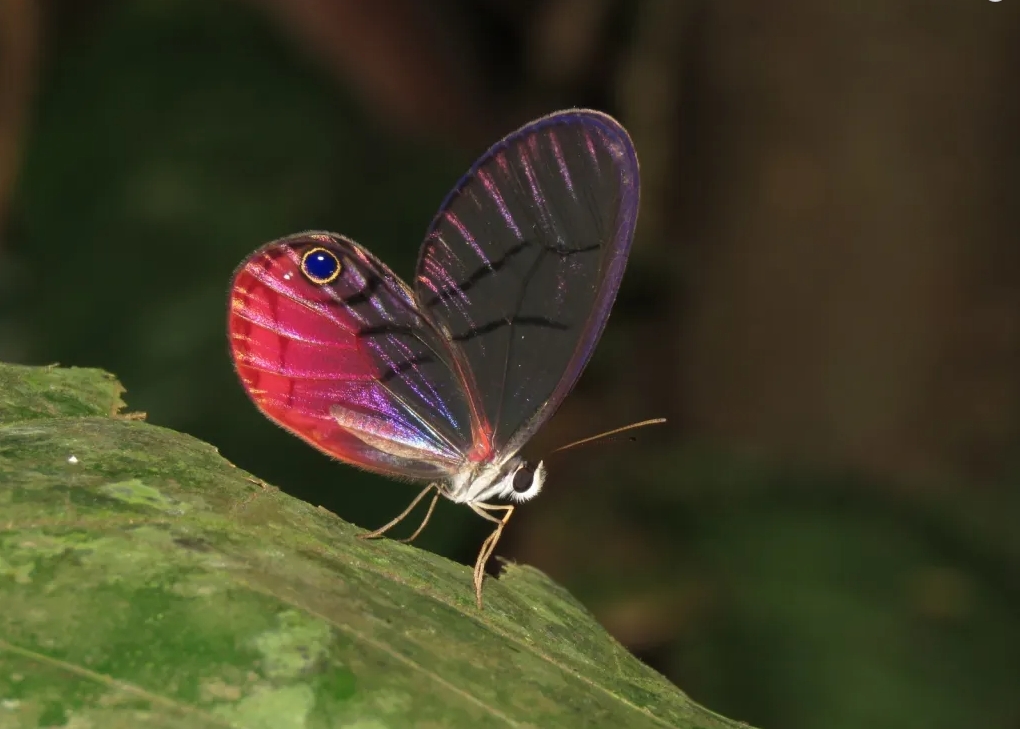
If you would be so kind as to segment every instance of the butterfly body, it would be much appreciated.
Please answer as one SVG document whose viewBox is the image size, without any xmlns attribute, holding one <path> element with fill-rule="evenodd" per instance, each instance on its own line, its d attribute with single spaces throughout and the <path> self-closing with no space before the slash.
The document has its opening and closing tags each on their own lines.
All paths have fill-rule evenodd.
<svg viewBox="0 0 1020 729">
<path fill-rule="evenodd" d="M 637 216 L 639 167 L 627 133 L 610 117 L 597 112 L 574 110 L 543 117 L 501 140 L 482 156 L 444 201 L 422 244 L 413 286 L 408 286 L 365 248 L 338 234 L 310 231 L 271 242 L 248 256 L 234 275 L 227 326 L 235 368 L 249 396 L 267 417 L 322 451 L 352 465 L 400 479 L 425 482 L 436 492 L 500 525 L 482 550 L 486 559 L 513 507 L 492 504 L 499 499 L 519 503 L 534 497 L 545 483 L 545 465 L 525 462 L 518 452 L 562 402 L 583 370 L 604 327 L 625 266 Z M 480 604 L 480 566 L 476 563 L 476 587 Z M 506 514 L 499 520 L 489 512 L 502 509 Z"/>
</svg>

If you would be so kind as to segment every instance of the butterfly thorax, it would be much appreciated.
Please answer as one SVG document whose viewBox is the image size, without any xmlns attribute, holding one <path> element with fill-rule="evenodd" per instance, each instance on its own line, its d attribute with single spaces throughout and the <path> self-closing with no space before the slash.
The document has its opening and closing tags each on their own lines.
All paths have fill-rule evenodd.
<svg viewBox="0 0 1020 729">
<path fill-rule="evenodd" d="M 529 500 L 539 493 L 544 483 L 546 471 L 543 463 L 533 464 L 529 463 L 519 456 L 515 456 L 501 463 L 491 461 L 466 467 L 454 475 L 444 490 L 444 494 L 456 503 L 485 503 L 495 499 L 508 499 L 520 503 Z"/>
</svg>

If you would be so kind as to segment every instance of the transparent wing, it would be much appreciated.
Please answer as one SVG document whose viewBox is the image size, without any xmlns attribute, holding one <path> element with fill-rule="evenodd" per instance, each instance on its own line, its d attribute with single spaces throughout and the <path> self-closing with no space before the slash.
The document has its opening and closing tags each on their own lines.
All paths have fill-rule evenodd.
<svg viewBox="0 0 1020 729">
<path fill-rule="evenodd" d="M 497 143 L 473 166 L 443 204 L 428 233 L 419 258 L 414 290 L 419 307 L 450 341 L 467 374 L 466 386 L 482 415 L 482 430 L 489 432 L 496 452 L 512 454 L 551 416 L 580 376 L 606 323 L 622 277 L 635 228 L 639 201 L 639 173 L 636 152 L 625 130 L 610 117 L 594 111 L 576 110 L 554 114 L 529 124 Z"/>
<path fill-rule="evenodd" d="M 328 454 L 358 466 L 399 477 L 426 479 L 448 476 L 472 453 L 472 413 L 446 341 L 418 311 L 409 289 L 389 269 L 353 241 L 329 233 L 305 233 L 274 241 L 255 252 L 240 266 L 233 281 L 228 326 L 234 364 L 248 394 L 267 417 Z M 305 273 L 303 260 L 312 251 L 327 265 L 337 264 L 335 278 L 316 282 Z"/>
</svg>

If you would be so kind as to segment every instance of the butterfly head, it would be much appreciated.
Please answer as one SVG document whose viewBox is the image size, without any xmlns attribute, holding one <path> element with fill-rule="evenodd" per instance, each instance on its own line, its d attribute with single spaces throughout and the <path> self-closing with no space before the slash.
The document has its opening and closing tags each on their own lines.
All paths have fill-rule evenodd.
<svg viewBox="0 0 1020 729">
<path fill-rule="evenodd" d="M 522 503 L 535 497 L 544 485 L 546 470 L 543 461 L 536 464 L 526 461 L 519 456 L 515 456 L 501 465 L 491 462 L 454 476 L 450 485 L 448 495 L 455 502 L 469 502 L 484 503 L 494 499 L 508 499 L 517 503 Z"/>
<path fill-rule="evenodd" d="M 518 503 L 528 501 L 538 494 L 544 483 L 546 472 L 544 463 L 540 461 L 535 465 L 521 459 L 504 480 L 509 479 L 511 491 L 503 495 Z"/>
</svg>

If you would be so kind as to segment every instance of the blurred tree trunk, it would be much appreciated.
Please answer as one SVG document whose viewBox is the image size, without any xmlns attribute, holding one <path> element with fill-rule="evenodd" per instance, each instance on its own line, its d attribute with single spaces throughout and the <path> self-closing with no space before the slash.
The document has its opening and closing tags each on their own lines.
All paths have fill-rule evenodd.
<svg viewBox="0 0 1020 729">
<path fill-rule="evenodd" d="M 32 0 L 0 0 L 0 248 L 3 248 L 3 234 L 9 202 L 19 164 L 21 138 L 28 115 L 28 108 L 35 88 L 39 29 L 39 16 L 37 4 Z"/>
<path fill-rule="evenodd" d="M 1017 245 L 1018 104 L 1015 93 L 1019 9 L 986 2 L 761 3 L 748 0 L 708 5 L 700 19 L 704 57 L 680 119 L 697 133 L 698 208 L 676 205 L 689 218 L 676 224 L 697 246 L 688 272 L 691 305 L 684 314 L 681 401 L 691 434 L 740 441 L 819 461 L 839 461 L 907 478 L 962 475 L 986 477 L 997 472 L 1020 430 L 1020 275 Z"/>
<path fill-rule="evenodd" d="M 447 137 L 484 147 L 497 123 L 487 112 L 474 49 L 466 29 L 454 22 L 458 16 L 435 5 L 396 0 L 373 0 L 367 3 L 354 0 L 250 0 L 254 5 L 263 7 L 294 37 L 302 51 L 311 54 L 355 91 L 380 124 L 389 125 L 405 134 Z"/>
</svg>

